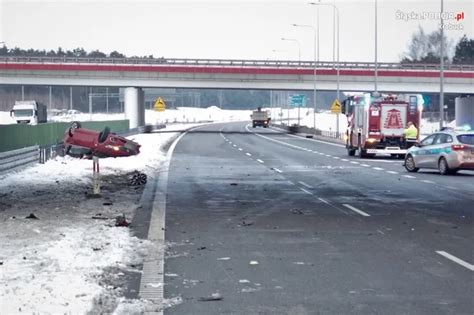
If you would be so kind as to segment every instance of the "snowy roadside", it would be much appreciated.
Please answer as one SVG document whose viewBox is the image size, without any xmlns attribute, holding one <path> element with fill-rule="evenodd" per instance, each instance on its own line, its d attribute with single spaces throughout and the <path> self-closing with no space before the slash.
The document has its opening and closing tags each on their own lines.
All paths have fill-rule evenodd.
<svg viewBox="0 0 474 315">
<path fill-rule="evenodd" d="M 129 222 L 137 210 L 143 187 L 129 186 L 129 176 L 136 170 L 146 173 L 158 170 L 166 157 L 162 149 L 178 134 L 174 132 L 143 134 L 129 137 L 142 144 L 141 153 L 137 156 L 114 159 L 100 159 L 102 185 L 101 198 L 91 198 L 89 194 L 92 186 L 92 161 L 61 157 L 17 173 L 0 176 L 0 275 L 0 313 L 10 314 L 15 313 L 112 313 L 123 298 L 123 286 L 127 280 L 127 273 L 140 272 L 140 265 L 150 246 L 148 242 L 133 236 L 127 227 L 115 227 L 115 218 L 123 213 Z M 192 127 L 175 125 L 172 130 L 185 129 Z M 31 213 L 39 219 L 27 218 Z"/>
</svg>

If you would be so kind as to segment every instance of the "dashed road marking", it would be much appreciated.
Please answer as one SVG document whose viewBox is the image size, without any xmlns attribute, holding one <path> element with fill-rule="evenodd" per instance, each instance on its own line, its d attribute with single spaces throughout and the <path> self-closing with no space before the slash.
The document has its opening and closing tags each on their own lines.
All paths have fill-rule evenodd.
<svg viewBox="0 0 474 315">
<path fill-rule="evenodd" d="M 370 165 L 366 164 L 361 164 L 361 166 L 366 167 L 370 167 Z"/>
<path fill-rule="evenodd" d="M 264 163 L 264 161 L 260 159 L 257 159 L 258 162 L 263 163 Z"/>
<path fill-rule="evenodd" d="M 314 188 L 310 185 L 302 181 L 299 181 L 300 184 L 310 189 Z"/>
<path fill-rule="evenodd" d="M 444 251 L 435 251 L 440 255 L 441 255 L 450 260 L 472 271 L 474 271 L 474 265 L 471 264 L 459 258 L 448 253 Z"/>
<path fill-rule="evenodd" d="M 326 200 L 322 198 L 318 197 L 318 201 L 319 200 L 324 203 L 329 205 L 330 203 Z"/>
<path fill-rule="evenodd" d="M 382 171 L 380 170 L 385 170 L 383 168 L 377 167 L 373 167 L 372 169 Z"/>
<path fill-rule="evenodd" d="M 273 168 L 276 172 L 281 173 L 283 173 L 283 171 L 277 168 Z"/>
<path fill-rule="evenodd" d="M 326 157 L 331 157 L 331 155 L 327 154 L 326 153 Z"/>
<path fill-rule="evenodd" d="M 436 182 L 429 180 L 421 180 L 421 182 L 432 184 L 436 184 Z"/>
<path fill-rule="evenodd" d="M 341 159 L 341 161 L 345 161 L 346 162 L 350 160 L 346 159 L 342 158 L 344 159 Z"/>
<path fill-rule="evenodd" d="M 233 144 L 233 147 L 237 147 L 237 145 Z"/>
<path fill-rule="evenodd" d="M 320 152 L 317 154 L 322 155 L 326 155 L 324 153 Z"/>
<path fill-rule="evenodd" d="M 332 158 L 334 159 L 339 159 L 341 158 L 336 156 L 334 157 Z"/>
<path fill-rule="evenodd" d="M 401 175 L 406 178 L 415 179 L 416 177 L 415 176 L 407 175 Z"/>
<path fill-rule="evenodd" d="M 247 156 L 253 156 L 249 153 L 246 153 Z"/>
<path fill-rule="evenodd" d="M 239 151 L 243 151 L 243 149 L 242 148 L 238 148 Z"/>
<path fill-rule="evenodd" d="M 360 163 L 356 161 L 352 161 L 349 163 L 354 164 L 360 164 Z"/>
<path fill-rule="evenodd" d="M 313 195 L 313 193 L 303 188 L 301 188 L 299 189 L 306 193 L 312 195 Z"/>
<path fill-rule="evenodd" d="M 371 215 L 367 213 L 348 204 L 341 204 L 345 207 L 363 216 L 368 217 Z"/>
<path fill-rule="evenodd" d="M 387 173 L 392 174 L 400 174 L 398 172 L 394 171 L 386 171 Z"/>
</svg>

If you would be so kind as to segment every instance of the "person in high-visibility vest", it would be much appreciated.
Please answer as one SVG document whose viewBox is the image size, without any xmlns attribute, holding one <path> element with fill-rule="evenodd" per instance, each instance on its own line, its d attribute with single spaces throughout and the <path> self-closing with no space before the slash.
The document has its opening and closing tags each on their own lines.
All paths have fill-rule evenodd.
<svg viewBox="0 0 474 315">
<path fill-rule="evenodd" d="M 407 125 L 407 128 L 405 128 L 404 133 L 405 139 L 411 141 L 416 141 L 418 137 L 418 130 L 414 124 L 410 121 Z"/>
</svg>

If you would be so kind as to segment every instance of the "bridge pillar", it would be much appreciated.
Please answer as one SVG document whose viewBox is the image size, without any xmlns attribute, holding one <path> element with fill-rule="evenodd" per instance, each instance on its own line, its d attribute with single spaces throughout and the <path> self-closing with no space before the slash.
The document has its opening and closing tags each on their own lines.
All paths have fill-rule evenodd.
<svg viewBox="0 0 474 315">
<path fill-rule="evenodd" d="M 128 119 L 130 122 L 130 128 L 136 128 L 140 126 L 145 126 L 145 115 L 144 96 L 144 92 L 142 88 L 132 87 L 128 87 L 124 89 L 124 105 L 125 119 Z"/>
</svg>

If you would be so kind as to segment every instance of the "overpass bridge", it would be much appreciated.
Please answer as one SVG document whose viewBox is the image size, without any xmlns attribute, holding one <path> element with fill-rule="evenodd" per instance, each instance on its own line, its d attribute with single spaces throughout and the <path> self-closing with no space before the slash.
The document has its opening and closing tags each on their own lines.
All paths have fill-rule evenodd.
<svg viewBox="0 0 474 315">
<path fill-rule="evenodd" d="M 0 84 L 33 85 L 92 86 L 107 86 L 128 87 L 125 91 L 125 111 L 135 112 L 138 107 L 139 116 L 142 116 L 143 87 L 178 88 L 260 89 L 285 90 L 312 90 L 314 86 L 314 73 L 316 68 L 317 90 L 335 90 L 338 70 L 340 91 L 372 91 L 374 86 L 374 76 L 375 64 L 364 62 L 330 62 L 259 60 L 189 59 L 161 58 L 92 58 L 58 57 L 18 57 L 2 56 L 0 60 Z M 378 89 L 382 92 L 439 92 L 440 71 L 438 64 L 418 64 L 378 63 Z M 446 93 L 472 93 L 474 84 L 474 65 L 446 65 L 444 74 L 445 82 L 444 89 Z M 133 118 L 130 125 L 136 125 Z M 138 124 L 143 123 L 140 117 Z"/>
</svg>

